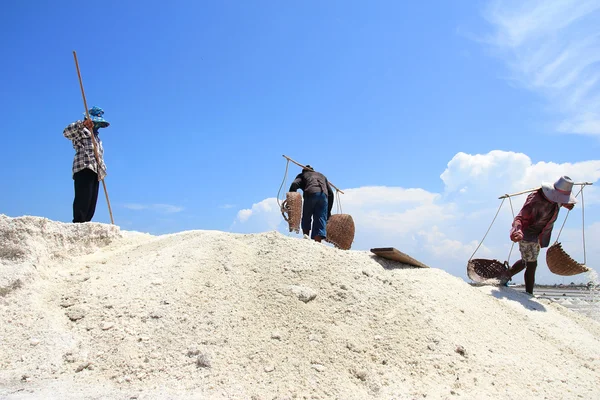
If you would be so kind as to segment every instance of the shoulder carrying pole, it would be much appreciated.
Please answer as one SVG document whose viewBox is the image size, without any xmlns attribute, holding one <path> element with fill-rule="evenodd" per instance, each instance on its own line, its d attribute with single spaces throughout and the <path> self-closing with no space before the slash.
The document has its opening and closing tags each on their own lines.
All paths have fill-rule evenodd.
<svg viewBox="0 0 600 400">
<path fill-rule="evenodd" d="M 283 155 L 283 157 L 302 168 L 306 168 L 307 167 L 297 162 L 289 157 L 285 155 Z M 337 192 L 344 194 L 344 192 L 337 188 L 330 180 L 329 183 Z"/>
<path fill-rule="evenodd" d="M 89 119 L 89 113 L 85 95 L 76 53 L 77 52 L 73 51 L 74 58 L 76 66 L 78 76 L 81 90 L 84 104 L 86 117 Z M 100 167 L 100 159 L 98 151 L 97 146 L 93 133 L 92 133 L 91 137 L 97 164 L 98 173 L 98 177 L 100 177 L 99 171 Z M 104 191 L 106 198 L 109 212 L 111 220 L 111 224 L 114 225 L 114 221 L 111 208 L 106 186 L 104 179 L 101 179 L 103 186 Z"/>
<path fill-rule="evenodd" d="M 506 194 L 499 197 L 499 199 L 502 199 L 519 195 L 536 191 L 540 189 L 542 187 L 538 187 L 536 188 L 527 190 L 511 194 Z M 593 185 L 593 183 L 589 182 L 582 182 L 578 183 L 574 183 L 573 185 L 578 186 L 582 186 Z"/>
</svg>

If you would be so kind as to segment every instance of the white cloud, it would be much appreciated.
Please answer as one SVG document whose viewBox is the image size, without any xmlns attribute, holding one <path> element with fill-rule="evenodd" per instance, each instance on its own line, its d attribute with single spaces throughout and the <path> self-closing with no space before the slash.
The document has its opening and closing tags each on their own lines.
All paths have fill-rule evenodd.
<svg viewBox="0 0 600 400">
<path fill-rule="evenodd" d="M 418 234 L 422 239 L 423 250 L 431 254 L 433 258 L 451 260 L 462 262 L 469 259 L 473 253 L 477 250 L 479 257 L 490 256 L 491 252 L 487 246 L 483 245 L 477 249 L 479 242 L 475 239 L 468 243 L 462 243 L 461 241 L 447 237 L 445 233 L 441 232 L 438 226 L 434 226 L 427 230 L 421 230 Z"/>
<path fill-rule="evenodd" d="M 136 211 L 147 210 L 170 214 L 173 213 L 177 213 L 182 211 L 185 209 L 182 207 L 173 205 L 165 204 L 148 204 L 132 203 L 128 203 L 123 205 L 123 207 L 132 210 Z"/>
<path fill-rule="evenodd" d="M 455 155 L 447 165 L 446 169 L 440 176 L 445 185 L 445 191 L 449 193 L 459 191 L 470 196 L 469 192 L 481 193 L 487 195 L 491 192 L 499 194 L 515 191 L 517 181 L 522 177 L 524 170 L 531 165 L 531 159 L 524 154 L 494 150 L 486 154 L 480 154 L 472 155 L 461 152 Z M 505 169 L 500 169 L 499 166 L 505 166 Z"/>
<path fill-rule="evenodd" d="M 277 230 L 282 224 L 283 219 L 276 198 L 267 198 L 257 203 L 253 204 L 251 208 L 239 210 L 231 229 L 236 231 L 249 232 L 259 232 L 273 230 Z"/>
<path fill-rule="evenodd" d="M 501 203 L 498 196 L 540 186 L 541 181 L 554 182 L 560 175 L 569 174 L 576 181 L 597 182 L 600 178 L 600 160 L 587 161 L 570 164 L 543 162 L 535 163 L 525 154 L 495 150 L 485 154 L 457 153 L 440 176 L 445 185 L 443 193 L 432 193 L 420 188 L 410 188 L 375 186 L 345 189 L 341 199 L 343 213 L 351 214 L 357 227 L 353 249 L 366 250 L 375 247 L 394 247 L 431 266 L 441 268 L 452 274 L 466 279 L 466 264 L 488 229 Z M 268 198 L 238 212 L 232 230 L 246 232 L 277 230 L 288 234 L 287 225 L 281 216 L 276 198 Z M 475 258 L 496 258 L 503 261 L 507 259 L 512 246 L 511 263 L 519 258 L 518 246 L 514 246 L 507 236 L 513 219 L 509 201 L 505 202 L 487 237 L 475 254 Z M 592 245 L 600 240 L 600 225 L 599 196 L 595 195 L 596 187 L 585 188 L 586 220 L 586 236 L 588 265 L 600 267 L 600 252 L 591 249 Z M 582 258 L 581 221 L 581 208 L 577 207 L 571 212 L 561 238 L 566 250 L 576 259 Z M 541 261 L 537 276 L 538 282 L 586 281 L 586 276 L 562 278 L 550 273 Z M 511 199 L 515 215 L 519 210 L 527 196 L 523 195 Z M 554 240 L 567 213 L 562 209 L 553 233 Z M 522 283 L 522 273 L 514 279 Z M 540 259 L 545 261 L 545 252 L 541 252 Z"/>
<path fill-rule="evenodd" d="M 238 212 L 237 217 L 240 222 L 245 222 L 252 216 L 253 212 L 253 210 L 251 209 L 243 209 Z"/>
<path fill-rule="evenodd" d="M 489 203 L 490 198 L 497 198 L 501 195 L 539 187 L 542 182 L 554 182 L 559 176 L 567 175 L 577 182 L 594 182 L 600 179 L 600 160 L 583 161 L 574 164 L 570 163 L 559 164 L 552 162 L 540 162 L 533 164 L 531 159 L 526 154 L 493 150 L 486 154 L 470 155 L 462 152 L 455 155 L 447 165 L 446 169 L 440 176 L 445 185 L 445 194 L 447 198 L 460 198 L 463 203 Z M 589 187 L 585 189 L 586 203 L 591 204 L 600 202 L 599 189 L 595 187 Z M 515 204 L 522 205 L 524 197 L 514 198 Z"/>
<path fill-rule="evenodd" d="M 564 0 L 560 1 L 540 0 L 524 1 L 516 0 L 500 1 L 491 1 L 484 16 L 494 28 L 494 33 L 485 40 L 507 64 L 512 73 L 512 79 L 519 84 L 546 97 L 554 109 L 562 114 L 564 119 L 556 126 L 559 132 L 600 135 L 600 25 L 598 21 L 600 17 L 600 0 Z"/>
</svg>

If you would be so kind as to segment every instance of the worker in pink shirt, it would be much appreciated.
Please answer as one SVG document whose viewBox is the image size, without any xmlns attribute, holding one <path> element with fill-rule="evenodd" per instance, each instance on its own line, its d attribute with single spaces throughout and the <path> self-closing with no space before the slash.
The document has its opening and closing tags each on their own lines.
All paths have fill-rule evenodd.
<svg viewBox="0 0 600 400">
<path fill-rule="evenodd" d="M 577 202 L 572 193 L 573 181 L 567 176 L 562 176 L 554 184 L 543 183 L 541 188 L 530 194 L 519 213 L 514 219 L 510 233 L 510 239 L 514 242 L 518 242 L 521 255 L 521 259 L 508 269 L 508 277 L 510 278 L 525 269 L 525 280 L 526 292 L 532 295 L 535 281 L 535 273 L 537 266 L 537 259 L 541 248 L 545 248 L 549 245 L 552 231 L 561 206 L 571 210 Z"/>
</svg>

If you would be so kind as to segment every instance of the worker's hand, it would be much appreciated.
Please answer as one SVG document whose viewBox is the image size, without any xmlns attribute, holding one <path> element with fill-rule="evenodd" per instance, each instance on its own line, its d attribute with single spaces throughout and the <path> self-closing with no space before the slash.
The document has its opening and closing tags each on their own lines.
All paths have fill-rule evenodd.
<svg viewBox="0 0 600 400">
<path fill-rule="evenodd" d="M 94 123 L 94 122 L 88 119 L 87 119 L 83 121 L 83 124 L 88 130 L 93 131 Z"/>
<path fill-rule="evenodd" d="M 574 208 L 574 204 L 563 204 L 563 207 L 567 208 L 568 210 L 572 210 Z"/>
<path fill-rule="evenodd" d="M 510 239 L 514 242 L 518 242 L 522 240 L 524 236 L 522 232 L 523 231 L 517 230 L 512 233 L 511 232 Z"/>
</svg>

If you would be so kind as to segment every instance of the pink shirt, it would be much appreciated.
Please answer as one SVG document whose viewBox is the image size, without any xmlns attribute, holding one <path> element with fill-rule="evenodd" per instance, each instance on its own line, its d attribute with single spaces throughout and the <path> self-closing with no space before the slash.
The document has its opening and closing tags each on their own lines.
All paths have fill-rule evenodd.
<svg viewBox="0 0 600 400">
<path fill-rule="evenodd" d="M 519 230 L 523 232 L 523 241 L 538 242 L 542 248 L 548 247 L 550 240 L 553 227 L 558 215 L 560 206 L 556 203 L 547 200 L 541 189 L 528 196 L 526 201 L 518 215 L 515 218 L 512 225 L 511 234 Z"/>
</svg>

